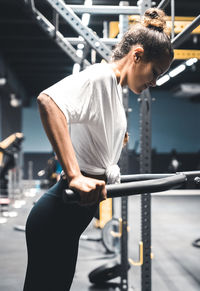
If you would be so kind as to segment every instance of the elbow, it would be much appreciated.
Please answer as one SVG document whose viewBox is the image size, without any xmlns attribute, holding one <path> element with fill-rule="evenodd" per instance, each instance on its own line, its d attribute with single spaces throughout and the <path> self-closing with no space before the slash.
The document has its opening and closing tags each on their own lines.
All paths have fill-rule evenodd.
<svg viewBox="0 0 200 291">
<path fill-rule="evenodd" d="M 51 100 L 50 100 L 51 98 L 47 95 L 43 93 L 41 93 L 37 98 L 37 102 L 39 109 L 41 113 L 44 113 L 48 111 L 51 104 Z"/>
<path fill-rule="evenodd" d="M 39 107 L 43 107 L 47 102 L 48 96 L 46 94 L 42 93 L 37 97 L 37 102 Z"/>
</svg>

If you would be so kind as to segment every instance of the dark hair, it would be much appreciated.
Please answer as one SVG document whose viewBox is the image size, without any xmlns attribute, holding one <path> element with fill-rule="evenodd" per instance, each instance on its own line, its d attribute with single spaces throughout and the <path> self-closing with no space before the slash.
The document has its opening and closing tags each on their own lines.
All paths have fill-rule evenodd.
<svg viewBox="0 0 200 291">
<path fill-rule="evenodd" d="M 133 45 L 140 44 L 144 49 L 144 57 L 146 61 L 153 60 L 160 57 L 164 55 L 169 56 L 172 60 L 174 56 L 173 49 L 171 43 L 171 41 L 168 35 L 168 30 L 166 26 L 166 14 L 162 10 L 155 8 L 151 8 L 146 10 L 142 20 L 134 25 L 126 32 L 121 40 L 114 49 L 112 58 L 114 61 L 122 59 L 126 55 L 128 54 L 131 49 Z"/>
</svg>

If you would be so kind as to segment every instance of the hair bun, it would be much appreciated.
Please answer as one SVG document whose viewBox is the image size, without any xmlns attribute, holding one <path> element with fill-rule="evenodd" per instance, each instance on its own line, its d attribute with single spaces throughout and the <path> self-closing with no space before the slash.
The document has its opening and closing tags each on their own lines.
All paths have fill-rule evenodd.
<svg viewBox="0 0 200 291">
<path fill-rule="evenodd" d="M 144 26 L 149 28 L 150 29 L 156 30 L 160 32 L 166 32 L 167 34 L 166 25 L 166 14 L 161 10 L 157 8 L 149 8 L 151 9 L 147 9 L 144 15 L 143 20 L 143 24 Z"/>
</svg>

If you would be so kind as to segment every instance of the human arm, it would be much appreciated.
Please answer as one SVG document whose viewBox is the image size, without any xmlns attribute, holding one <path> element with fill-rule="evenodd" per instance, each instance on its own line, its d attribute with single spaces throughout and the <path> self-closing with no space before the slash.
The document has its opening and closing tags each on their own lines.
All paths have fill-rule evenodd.
<svg viewBox="0 0 200 291">
<path fill-rule="evenodd" d="M 76 190 L 80 193 L 81 201 L 82 204 L 92 204 L 106 199 L 105 181 L 86 177 L 82 175 L 78 164 L 69 133 L 67 121 L 63 113 L 52 99 L 48 95 L 41 93 L 37 99 L 42 123 L 48 138 L 56 154 L 64 172 L 66 175 L 69 183 L 69 187 Z"/>
</svg>

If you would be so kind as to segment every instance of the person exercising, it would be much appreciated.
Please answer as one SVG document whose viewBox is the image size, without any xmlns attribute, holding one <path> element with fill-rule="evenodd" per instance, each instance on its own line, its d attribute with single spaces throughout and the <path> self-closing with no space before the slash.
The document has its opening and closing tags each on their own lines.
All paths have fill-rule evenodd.
<svg viewBox="0 0 200 291">
<path fill-rule="evenodd" d="M 79 239 L 81 235 L 93 218 L 100 201 L 106 200 L 106 183 L 120 183 L 120 170 L 117 164 L 121 153 L 127 126 L 126 117 L 122 101 L 122 87 L 127 85 L 135 94 L 140 94 L 144 90 L 152 86 L 156 86 L 156 81 L 170 66 L 174 56 L 170 39 L 166 32 L 165 12 L 155 8 L 150 8 L 145 13 L 143 19 L 128 30 L 114 50 L 110 62 L 91 65 L 79 73 L 67 77 L 42 92 L 38 97 L 38 102 L 42 123 L 63 170 L 63 174 L 60 180 L 39 199 L 32 209 L 28 217 L 26 225 L 26 236 L 28 255 L 28 262 L 24 287 L 24 291 L 63 291 L 69 290 L 73 280 L 77 259 Z M 62 194 L 64 188 L 72 188 L 80 193 L 80 203 L 74 204 L 63 203 Z"/>
</svg>

